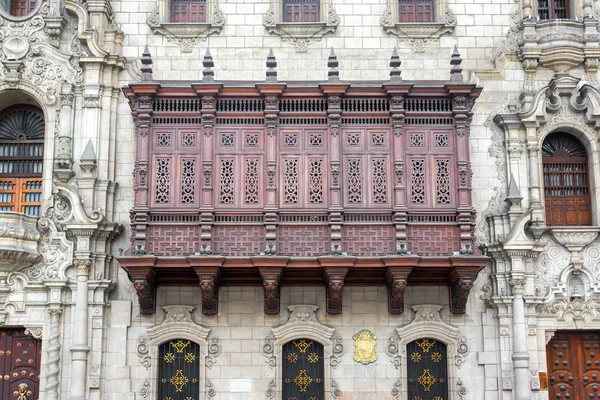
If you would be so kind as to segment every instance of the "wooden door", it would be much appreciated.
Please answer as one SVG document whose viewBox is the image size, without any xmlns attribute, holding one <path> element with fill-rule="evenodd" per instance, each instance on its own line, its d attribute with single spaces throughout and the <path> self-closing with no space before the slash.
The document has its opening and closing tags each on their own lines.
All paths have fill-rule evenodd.
<svg viewBox="0 0 600 400">
<path fill-rule="evenodd" d="M 596 332 L 557 332 L 547 347 L 547 360 L 549 380 L 549 399 L 562 399 L 577 400 L 600 399 L 600 334 Z"/>
<path fill-rule="evenodd" d="M 25 334 L 25 329 L 1 329 L 0 334 L 0 395 L 2 399 L 11 400 L 15 399 L 37 400 L 39 396 L 39 381 L 41 354 L 41 341 Z"/>
</svg>

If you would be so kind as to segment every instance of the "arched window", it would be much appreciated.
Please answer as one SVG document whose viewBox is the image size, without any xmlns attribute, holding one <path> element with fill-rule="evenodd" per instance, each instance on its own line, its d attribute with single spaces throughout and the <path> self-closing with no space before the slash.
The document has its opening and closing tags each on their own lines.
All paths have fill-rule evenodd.
<svg viewBox="0 0 600 400">
<path fill-rule="evenodd" d="M 159 369 L 158 392 L 158 399 L 184 400 L 191 399 L 198 399 L 200 394 L 200 345 L 194 342 L 183 339 L 174 339 L 159 346 Z"/>
<path fill-rule="evenodd" d="M 37 107 L 19 105 L 8 108 L 0 112 L 0 211 L 11 211 L 23 213 L 30 215 L 39 215 L 41 200 L 43 155 L 45 123 L 42 111 Z"/>
<path fill-rule="evenodd" d="M 565 19 L 569 18 L 569 0 L 538 0 L 538 14 L 541 20 L 556 19 Z"/>
<path fill-rule="evenodd" d="M 320 400 L 325 399 L 324 356 L 324 349 L 322 344 L 309 339 L 297 339 L 283 344 L 282 353 L 283 366 L 282 379 L 282 399 L 309 400 L 316 399 Z"/>
<path fill-rule="evenodd" d="M 591 225 L 591 207 L 586 149 L 580 141 L 572 135 L 562 132 L 556 132 L 549 135 L 544 141 L 542 148 L 542 156 L 544 180 L 544 186 L 547 226 L 580 226 Z"/>
<path fill-rule="evenodd" d="M 206 22 L 206 0 L 171 0 L 171 11 L 170 22 L 175 23 L 191 23 Z"/>
<path fill-rule="evenodd" d="M 284 22 L 320 22 L 319 12 L 320 4 L 319 0 L 283 0 L 284 14 Z"/>
<path fill-rule="evenodd" d="M 12 15 L 17 17 L 26 16 L 33 12 L 37 4 L 37 0 L 0 0 L 0 5 L 1 3 L 3 9 L 8 12 Z"/>
<path fill-rule="evenodd" d="M 408 399 L 412 400 L 418 399 L 444 400 L 448 399 L 448 382 L 446 345 L 438 340 L 424 338 L 413 341 L 407 344 L 408 370 L 407 376 L 408 380 Z"/>
</svg>

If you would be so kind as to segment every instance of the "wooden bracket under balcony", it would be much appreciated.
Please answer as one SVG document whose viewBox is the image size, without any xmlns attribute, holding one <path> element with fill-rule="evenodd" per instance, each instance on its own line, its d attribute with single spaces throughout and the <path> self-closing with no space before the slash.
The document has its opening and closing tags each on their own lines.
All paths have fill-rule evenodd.
<svg viewBox="0 0 600 400">
<path fill-rule="evenodd" d="M 407 285 L 422 286 L 450 285 L 450 310 L 455 314 L 464 314 L 469 293 L 478 273 L 488 263 L 488 257 L 477 256 L 423 257 L 412 255 L 400 255 L 377 257 L 347 257 L 343 256 L 301 257 L 267 256 L 229 258 L 218 256 L 161 257 L 144 255 L 119 257 L 118 261 L 129 274 L 137 293 L 142 314 L 154 314 L 156 286 L 201 285 L 203 314 L 213 315 L 217 313 L 219 285 L 262 285 L 265 289 L 265 314 L 278 314 L 281 285 L 327 285 L 327 313 L 338 314 L 342 312 L 342 288 L 347 285 L 386 285 L 388 289 L 388 307 L 391 314 L 403 313 L 404 292 Z"/>
</svg>

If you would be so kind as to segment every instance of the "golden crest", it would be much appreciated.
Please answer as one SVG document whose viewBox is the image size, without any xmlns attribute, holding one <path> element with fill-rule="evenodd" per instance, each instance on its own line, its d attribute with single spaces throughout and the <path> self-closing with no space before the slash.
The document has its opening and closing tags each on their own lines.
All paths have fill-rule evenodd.
<svg viewBox="0 0 600 400">
<path fill-rule="evenodd" d="M 353 336 L 354 342 L 355 347 L 354 360 L 363 364 L 368 364 L 376 361 L 378 357 L 375 349 L 377 337 L 371 332 L 367 330 L 362 330 Z"/>
</svg>

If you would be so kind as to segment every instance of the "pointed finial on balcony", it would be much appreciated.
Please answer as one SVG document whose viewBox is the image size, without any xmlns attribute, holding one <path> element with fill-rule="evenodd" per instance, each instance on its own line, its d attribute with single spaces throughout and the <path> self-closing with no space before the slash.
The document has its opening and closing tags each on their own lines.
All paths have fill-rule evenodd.
<svg viewBox="0 0 600 400">
<path fill-rule="evenodd" d="M 142 64 L 141 70 L 142 74 L 142 81 L 150 81 L 154 80 L 152 75 L 153 71 L 151 66 L 153 63 L 149 49 L 147 45 L 146 45 L 142 54 L 141 62 Z"/>
<path fill-rule="evenodd" d="M 214 67 L 214 62 L 210 52 L 210 49 L 207 47 L 205 55 L 203 61 L 204 70 L 203 71 L 203 79 L 201 79 L 205 82 L 210 82 L 214 81 L 214 72 L 212 68 Z"/>
<path fill-rule="evenodd" d="M 277 63 L 276 58 L 273 52 L 273 49 L 271 48 L 268 55 L 266 63 L 267 68 L 266 75 L 266 81 L 273 81 L 273 82 L 277 81 L 277 72 L 275 68 L 277 67 Z"/>
<path fill-rule="evenodd" d="M 401 70 L 398 68 L 401 66 L 401 62 L 396 47 L 394 47 L 393 51 L 389 65 L 391 67 L 390 76 L 390 81 L 398 81 L 402 80 L 401 75 Z"/>
<path fill-rule="evenodd" d="M 458 50 L 457 46 L 455 44 L 453 52 L 451 56 L 450 64 L 452 65 L 451 72 L 451 81 L 463 81 L 462 70 L 460 66 L 461 62 L 462 64 L 462 59 Z"/>
<path fill-rule="evenodd" d="M 329 68 L 328 75 L 328 80 L 331 81 L 339 81 L 339 71 L 338 69 L 339 63 L 335 54 L 332 46 L 331 49 L 330 55 L 328 59 L 328 64 L 327 64 Z"/>
</svg>

